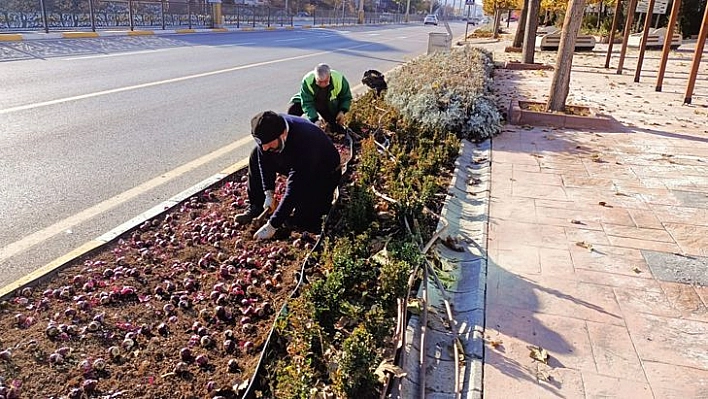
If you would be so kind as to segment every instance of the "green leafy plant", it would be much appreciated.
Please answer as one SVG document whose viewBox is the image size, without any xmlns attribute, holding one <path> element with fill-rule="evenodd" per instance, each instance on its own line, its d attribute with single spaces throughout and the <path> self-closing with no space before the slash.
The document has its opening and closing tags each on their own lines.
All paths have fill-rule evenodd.
<svg viewBox="0 0 708 399">
<path fill-rule="evenodd" d="M 338 357 L 338 368 L 335 378 L 335 391 L 338 391 L 342 397 L 357 398 L 370 398 L 376 396 L 378 384 L 373 372 L 378 364 L 379 358 L 378 354 L 372 349 L 374 346 L 374 340 L 372 335 L 363 326 L 355 328 L 351 336 L 344 340 L 341 353 Z"/>
</svg>

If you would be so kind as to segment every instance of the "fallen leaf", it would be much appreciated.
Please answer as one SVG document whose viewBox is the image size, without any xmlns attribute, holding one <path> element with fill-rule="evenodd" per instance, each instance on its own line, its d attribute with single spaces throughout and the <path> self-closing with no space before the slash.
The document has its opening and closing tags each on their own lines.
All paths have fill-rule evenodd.
<svg viewBox="0 0 708 399">
<path fill-rule="evenodd" d="M 464 252 L 464 247 L 462 247 L 459 243 L 459 239 L 458 239 L 454 237 L 448 236 L 442 240 L 442 242 L 445 246 L 454 251 L 459 252 Z"/>
<path fill-rule="evenodd" d="M 412 314 L 415 315 L 420 315 L 421 313 L 421 305 L 419 301 L 415 299 L 408 301 L 407 311 Z"/>
<path fill-rule="evenodd" d="M 634 267 L 632 270 L 636 273 L 638 274 L 643 272 L 637 267 Z"/>
<path fill-rule="evenodd" d="M 593 248 L 592 245 L 584 241 L 580 241 L 582 242 L 576 242 L 576 245 L 580 247 L 585 248 L 591 251 L 592 251 Z"/>
<path fill-rule="evenodd" d="M 472 163 L 475 164 L 480 164 L 488 161 L 489 160 L 485 157 L 479 157 L 481 158 L 477 158 L 473 159 Z"/>
<path fill-rule="evenodd" d="M 573 219 L 569 221 L 571 222 L 569 223 L 574 224 L 580 225 L 584 225 L 586 224 L 578 220 Z"/>
<path fill-rule="evenodd" d="M 544 370 L 537 370 L 536 376 L 538 381 L 550 382 L 552 379 L 552 377 L 549 372 L 548 372 Z"/>
<path fill-rule="evenodd" d="M 618 196 L 625 196 L 629 197 L 630 195 L 620 192 L 616 192 L 615 195 Z"/>
<path fill-rule="evenodd" d="M 503 341 L 501 340 L 489 340 L 487 341 L 492 347 L 492 348 L 496 349 L 503 344 Z"/>
<path fill-rule="evenodd" d="M 545 364 L 547 364 L 549 356 L 546 350 L 540 347 L 532 346 L 528 348 L 531 350 L 529 355 L 532 359 L 536 360 Z"/>
<path fill-rule="evenodd" d="M 389 359 L 384 359 L 379 365 L 376 369 L 374 373 L 378 378 L 379 382 L 384 383 L 386 377 L 386 373 L 391 373 L 394 377 L 399 378 L 405 376 L 406 374 L 405 370 L 400 367 L 396 365 Z"/>
<path fill-rule="evenodd" d="M 599 205 L 605 207 L 612 208 L 612 206 L 608 204 L 604 201 L 602 201 L 598 202 Z"/>
</svg>

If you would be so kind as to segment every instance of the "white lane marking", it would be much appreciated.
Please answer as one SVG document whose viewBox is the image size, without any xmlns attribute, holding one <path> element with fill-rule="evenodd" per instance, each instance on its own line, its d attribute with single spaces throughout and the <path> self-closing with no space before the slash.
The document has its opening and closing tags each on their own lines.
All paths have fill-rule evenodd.
<svg viewBox="0 0 708 399">
<path fill-rule="evenodd" d="M 212 160 L 249 144 L 253 145 L 253 139 L 249 135 L 219 149 L 187 163 L 139 185 L 77 213 L 29 235 L 0 249 L 0 262 L 5 260 L 34 246 L 89 219 L 97 216 L 133 198 L 207 163 Z"/>
<path fill-rule="evenodd" d="M 146 50 L 131 52 L 122 52 L 118 53 L 104 54 L 85 56 L 74 57 L 66 58 L 62 58 L 62 60 L 80 60 L 91 59 L 112 57 L 123 56 L 138 55 L 148 53 L 153 53 L 166 51 L 171 49 L 158 49 L 154 50 Z"/>
<path fill-rule="evenodd" d="M 306 38 L 302 37 L 304 38 L 298 38 L 286 39 L 274 40 L 274 42 L 283 42 L 300 41 L 308 39 Z"/>
<path fill-rule="evenodd" d="M 301 59 L 314 57 L 333 52 L 334 51 L 322 51 L 320 52 L 256 63 L 191 75 L 141 84 L 128 86 L 69 97 L 41 102 L 13 107 L 4 109 L 0 109 L 0 115 L 37 108 L 101 96 L 167 84 L 180 82 L 199 78 L 212 76 L 251 68 Z M 367 43 L 351 47 L 349 49 L 371 45 Z"/>
</svg>

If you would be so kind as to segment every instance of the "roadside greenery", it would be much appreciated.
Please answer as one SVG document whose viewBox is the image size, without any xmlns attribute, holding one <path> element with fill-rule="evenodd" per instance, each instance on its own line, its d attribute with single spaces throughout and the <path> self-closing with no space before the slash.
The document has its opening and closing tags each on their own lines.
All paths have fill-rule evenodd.
<svg viewBox="0 0 708 399">
<path fill-rule="evenodd" d="M 377 98 L 372 91 L 356 99 L 349 115 L 349 125 L 356 136 L 355 154 L 340 192 L 340 200 L 328 219 L 326 237 L 314 253 L 314 262 L 308 266 L 306 285 L 288 307 L 288 312 L 276 325 L 276 345 L 266 366 L 268 385 L 263 393 L 264 397 L 291 398 L 366 398 L 377 397 L 385 389 L 377 369 L 383 362 L 393 362 L 396 356 L 394 335 L 399 306 L 410 291 L 409 278 L 425 260 L 420 248 L 432 237 L 438 223 L 437 213 L 441 210 L 459 149 L 460 139 L 481 140 L 499 131 L 500 117 L 490 98 L 492 60 L 488 53 L 470 48 L 460 48 L 448 55 L 438 54 L 421 57 L 389 75 L 388 93 Z"/>
</svg>

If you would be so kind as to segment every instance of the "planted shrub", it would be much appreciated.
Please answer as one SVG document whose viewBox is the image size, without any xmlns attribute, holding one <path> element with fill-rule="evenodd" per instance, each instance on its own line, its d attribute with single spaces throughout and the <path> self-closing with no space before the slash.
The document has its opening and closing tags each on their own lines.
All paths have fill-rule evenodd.
<svg viewBox="0 0 708 399">
<path fill-rule="evenodd" d="M 467 46 L 462 48 L 454 49 L 448 54 L 436 53 L 419 58 L 388 74 L 389 86 L 384 99 L 406 119 L 421 124 L 422 128 L 432 131 L 452 132 L 463 138 L 474 141 L 484 140 L 500 131 L 501 117 L 493 102 L 488 96 L 491 91 L 491 73 L 493 69 L 493 62 L 489 52 Z"/>
<path fill-rule="evenodd" d="M 368 398 L 375 397 L 377 392 L 378 384 L 373 372 L 378 364 L 379 358 L 377 352 L 370 349 L 374 346 L 374 340 L 372 335 L 362 326 L 355 328 L 351 336 L 344 340 L 341 351 L 338 357 L 338 368 L 334 378 L 335 382 L 335 390 L 342 397 L 357 398 Z"/>
</svg>

